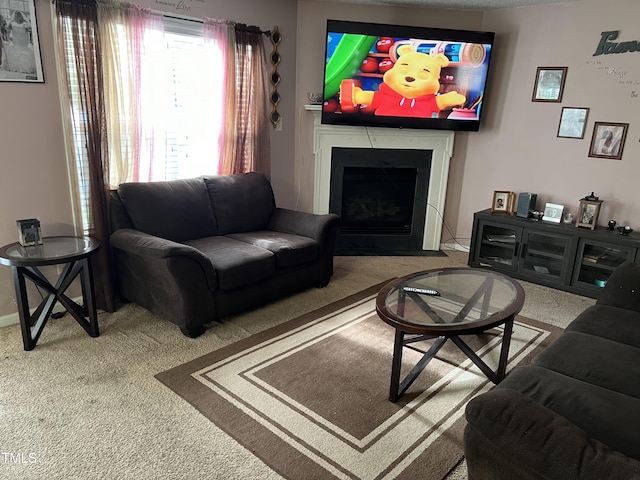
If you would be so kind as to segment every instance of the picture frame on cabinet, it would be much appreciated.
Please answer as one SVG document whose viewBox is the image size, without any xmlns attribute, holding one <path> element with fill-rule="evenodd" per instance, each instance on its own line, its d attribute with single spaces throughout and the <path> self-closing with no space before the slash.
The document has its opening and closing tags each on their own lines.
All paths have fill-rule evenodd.
<svg viewBox="0 0 640 480">
<path fill-rule="evenodd" d="M 538 67 L 536 73 L 532 98 L 532 102 L 553 102 L 560 103 L 562 99 L 568 67 Z"/>
<path fill-rule="evenodd" d="M 595 122 L 588 156 L 591 157 L 621 160 L 623 151 L 629 124 L 623 123 Z"/>
<path fill-rule="evenodd" d="M 508 191 L 494 191 L 492 204 L 491 211 L 495 213 L 507 213 L 513 215 L 515 211 L 515 200 L 516 196 L 514 192 Z"/>
<path fill-rule="evenodd" d="M 555 204 L 551 203 L 546 203 L 542 220 L 551 222 L 556 223 L 560 223 L 562 219 L 562 215 L 564 210 L 564 205 Z"/>
<path fill-rule="evenodd" d="M 587 118 L 588 118 L 589 108 L 583 107 L 563 107 L 559 123 L 557 137 L 562 138 L 566 138 L 583 139 L 585 134 Z"/>
<path fill-rule="evenodd" d="M 596 227 L 601 205 L 602 202 L 598 200 L 594 201 L 584 200 L 581 200 L 576 221 L 576 227 L 585 227 L 594 230 Z"/>
<path fill-rule="evenodd" d="M 0 38 L 1 47 L 0 52 L 2 56 L 0 60 L 0 82 L 17 82 L 44 83 L 44 79 L 35 6 L 35 0 L 23 0 L 19 2 L 11 2 L 3 2 L 0 6 L 0 14 L 7 24 L 3 29 L 3 34 Z"/>
</svg>

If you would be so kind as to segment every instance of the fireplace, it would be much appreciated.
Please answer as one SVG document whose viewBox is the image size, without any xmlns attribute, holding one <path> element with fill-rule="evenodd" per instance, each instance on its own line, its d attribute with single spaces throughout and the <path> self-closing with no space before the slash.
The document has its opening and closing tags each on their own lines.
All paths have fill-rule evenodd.
<svg viewBox="0 0 640 480">
<path fill-rule="evenodd" d="M 304 107 L 314 115 L 314 131 L 313 152 L 315 161 L 314 166 L 313 212 L 320 214 L 329 213 L 332 160 L 333 150 L 339 147 L 361 149 L 407 149 L 421 151 L 431 162 L 427 187 L 420 191 L 416 190 L 416 194 L 425 198 L 428 206 L 424 212 L 424 224 L 421 248 L 426 251 L 439 251 L 445 202 L 450 160 L 452 155 L 455 134 L 451 131 L 400 129 L 323 125 L 320 121 L 321 106 L 309 105 Z"/>
<path fill-rule="evenodd" d="M 395 149 L 348 148 L 336 147 L 332 149 L 329 210 L 342 218 L 342 228 L 338 238 L 337 251 L 345 253 L 380 253 L 413 252 L 422 250 L 426 205 L 431 159 L 431 152 L 421 150 Z"/>
</svg>

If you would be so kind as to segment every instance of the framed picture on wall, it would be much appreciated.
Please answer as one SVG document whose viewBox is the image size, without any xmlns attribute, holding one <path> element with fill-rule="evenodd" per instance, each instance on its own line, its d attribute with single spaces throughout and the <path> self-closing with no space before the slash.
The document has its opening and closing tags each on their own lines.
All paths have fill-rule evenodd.
<svg viewBox="0 0 640 480">
<path fill-rule="evenodd" d="M 0 2 L 0 25 L 1 29 L 0 38 L 1 47 L 0 74 L 0 81 L 7 82 L 22 82 L 43 83 L 44 81 L 34 0 L 13 0 L 9 2 Z"/>
<path fill-rule="evenodd" d="M 589 108 L 563 107 L 560 119 L 557 136 L 561 138 L 571 138 L 580 139 L 584 138 L 586 124 Z"/>
<path fill-rule="evenodd" d="M 617 123 L 595 122 L 591 142 L 589 153 L 589 157 L 593 157 L 611 159 L 621 159 L 629 123 Z"/>
<path fill-rule="evenodd" d="M 538 67 L 537 69 L 533 92 L 532 101 L 537 102 L 561 102 L 567 73 L 569 67 Z"/>
</svg>

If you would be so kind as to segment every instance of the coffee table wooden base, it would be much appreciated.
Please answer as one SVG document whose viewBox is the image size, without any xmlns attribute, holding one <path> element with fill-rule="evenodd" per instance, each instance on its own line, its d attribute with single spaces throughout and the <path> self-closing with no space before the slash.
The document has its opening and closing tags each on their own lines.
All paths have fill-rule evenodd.
<svg viewBox="0 0 640 480">
<path fill-rule="evenodd" d="M 409 334 L 397 329 L 395 335 L 390 387 L 389 400 L 394 403 L 401 397 L 449 339 L 495 384 L 503 380 L 506 374 L 506 368 L 514 321 L 514 316 L 504 323 L 504 332 L 502 337 L 500 357 L 497 369 L 495 371 L 475 353 L 459 335 L 434 337 L 430 336 Z M 434 344 L 424 354 L 402 381 L 400 381 L 403 349 L 414 343 L 435 338 Z"/>
</svg>

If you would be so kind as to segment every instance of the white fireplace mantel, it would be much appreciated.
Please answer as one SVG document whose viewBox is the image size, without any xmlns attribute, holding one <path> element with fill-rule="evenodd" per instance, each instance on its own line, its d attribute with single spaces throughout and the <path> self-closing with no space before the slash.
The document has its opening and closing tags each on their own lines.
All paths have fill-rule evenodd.
<svg viewBox="0 0 640 480">
<path fill-rule="evenodd" d="M 450 161 L 453 151 L 454 131 L 402 129 L 323 125 L 320 121 L 321 106 L 308 104 L 305 108 L 314 114 L 314 155 L 315 159 L 313 211 L 319 214 L 328 213 L 329 207 L 332 147 L 390 149 L 412 149 L 432 151 L 432 160 L 427 199 L 427 205 L 422 250 L 439 250 Z"/>
</svg>

